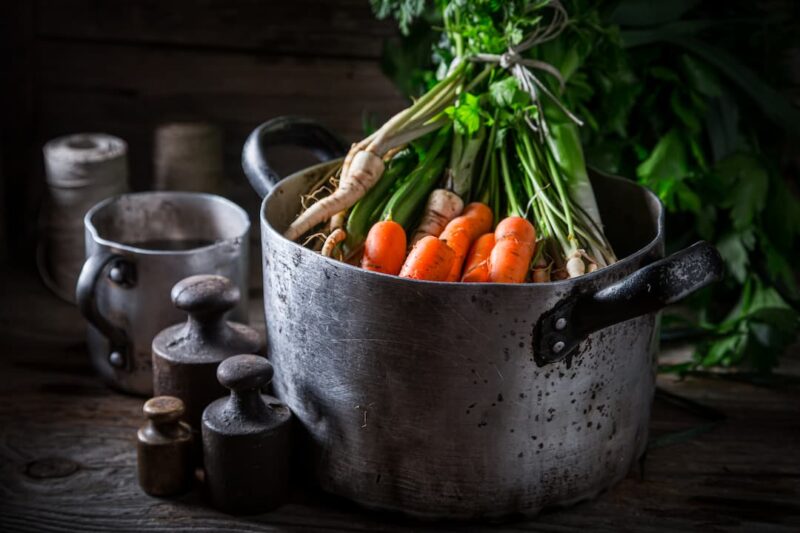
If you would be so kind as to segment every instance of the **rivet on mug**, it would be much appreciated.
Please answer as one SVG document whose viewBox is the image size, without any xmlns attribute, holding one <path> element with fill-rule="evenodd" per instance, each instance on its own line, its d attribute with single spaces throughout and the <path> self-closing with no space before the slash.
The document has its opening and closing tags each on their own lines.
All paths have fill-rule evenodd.
<svg viewBox="0 0 800 533">
<path fill-rule="evenodd" d="M 125 357 L 120 351 L 114 351 L 109 354 L 108 358 L 110 365 L 116 368 L 120 368 L 124 366 L 125 362 Z"/>
<path fill-rule="evenodd" d="M 121 268 L 116 266 L 110 270 L 109 274 L 109 278 L 116 283 L 120 284 L 124 282 L 125 278 Z"/>
<path fill-rule="evenodd" d="M 562 330 L 566 327 L 567 323 L 567 321 L 565 318 L 561 317 L 562 318 L 558 318 L 555 322 L 555 329 L 558 330 Z"/>
<path fill-rule="evenodd" d="M 564 349 L 565 345 L 566 344 L 562 341 L 557 341 L 559 342 L 554 343 L 552 347 L 552 351 L 555 353 L 559 353 Z"/>
</svg>

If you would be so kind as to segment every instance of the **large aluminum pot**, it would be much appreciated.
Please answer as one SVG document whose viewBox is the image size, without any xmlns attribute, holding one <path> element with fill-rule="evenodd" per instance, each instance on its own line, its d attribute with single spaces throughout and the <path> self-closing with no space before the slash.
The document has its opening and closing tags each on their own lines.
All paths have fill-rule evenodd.
<svg viewBox="0 0 800 533">
<path fill-rule="evenodd" d="M 704 242 L 664 259 L 663 207 L 654 195 L 631 181 L 595 174 L 593 184 L 608 236 L 621 260 L 613 266 L 571 280 L 542 284 L 466 284 L 414 281 L 371 272 L 326 258 L 281 237 L 299 210 L 299 195 L 328 172 L 334 163 L 323 163 L 298 172 L 278 183 L 263 154 L 267 145 L 288 141 L 313 148 L 323 158 L 341 154 L 336 138 L 313 123 L 282 118 L 264 124 L 250 135 L 243 154 L 244 169 L 257 190 L 268 193 L 260 209 L 268 351 L 275 368 L 274 392 L 291 407 L 305 430 L 315 477 L 323 489 L 370 507 L 428 517 L 468 519 L 534 513 L 547 506 L 570 504 L 594 496 L 623 478 L 645 449 L 655 377 L 659 319 L 658 310 L 719 278 L 722 269 L 718 253 Z"/>
</svg>

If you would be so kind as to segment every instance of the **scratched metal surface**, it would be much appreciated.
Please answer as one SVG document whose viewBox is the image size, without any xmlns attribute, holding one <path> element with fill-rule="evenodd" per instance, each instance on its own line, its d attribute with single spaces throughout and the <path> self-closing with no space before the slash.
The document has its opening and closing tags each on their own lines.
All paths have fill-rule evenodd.
<svg viewBox="0 0 800 533">
<path fill-rule="evenodd" d="M 115 324 L 124 329 L 128 337 L 131 366 L 127 369 L 116 369 L 108 362 L 109 342 L 93 327 L 88 325 L 88 341 L 93 365 L 104 381 L 122 389 L 144 395 L 152 394 L 152 339 L 164 328 L 185 320 L 186 314 L 175 307 L 170 298 L 170 290 L 180 279 L 197 274 L 217 274 L 226 276 L 241 288 L 241 300 L 230 316 L 234 320 L 246 321 L 248 300 L 248 286 L 247 273 L 249 242 L 244 236 L 250 226 L 245 213 L 234 204 L 215 196 L 191 193 L 170 192 L 131 194 L 110 199 L 99 205 L 90 220 L 94 223 L 86 228 L 86 256 L 106 252 L 119 254 L 135 265 L 136 283 L 132 288 L 119 287 L 105 275 L 97 282 L 95 295 L 99 311 Z M 153 250 L 138 248 L 135 243 L 156 238 L 166 240 L 205 239 L 212 241 L 211 245 L 187 251 Z"/>
<path fill-rule="evenodd" d="M 540 315 L 573 291 L 593 291 L 621 278 L 663 254 L 660 232 L 656 239 L 658 210 L 635 186 L 616 180 L 599 180 L 598 197 L 637 204 L 640 220 L 630 221 L 606 212 L 609 234 L 621 253 L 639 252 L 598 274 L 566 283 L 514 286 L 414 282 L 364 271 L 322 257 L 280 237 L 270 224 L 282 231 L 295 214 L 297 196 L 328 167 L 320 165 L 283 181 L 263 206 L 270 222 L 262 220 L 267 350 L 276 368 L 275 391 L 297 414 L 313 452 L 316 478 L 324 489 L 369 506 L 423 516 L 470 518 L 534 513 L 546 506 L 567 504 L 588 498 L 621 479 L 644 449 L 655 377 L 656 314 L 631 320 L 590 335 L 571 359 L 539 368 L 533 358 L 533 327 Z"/>
</svg>

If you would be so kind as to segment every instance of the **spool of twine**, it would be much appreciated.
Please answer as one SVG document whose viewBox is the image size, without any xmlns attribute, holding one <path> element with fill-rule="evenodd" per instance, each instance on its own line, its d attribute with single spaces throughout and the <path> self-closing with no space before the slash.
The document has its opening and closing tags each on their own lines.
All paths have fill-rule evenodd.
<svg viewBox="0 0 800 533">
<path fill-rule="evenodd" d="M 222 134 L 219 128 L 209 123 L 197 122 L 166 123 L 158 127 L 155 133 L 154 160 L 155 171 L 154 188 L 160 190 L 176 190 L 218 193 L 224 180 Z"/>
<path fill-rule="evenodd" d="M 66 136 L 49 141 L 43 148 L 48 193 L 43 214 L 43 238 L 39 239 L 38 264 L 43 280 L 56 294 L 66 300 L 74 302 L 75 285 L 85 259 L 85 234 L 83 220 L 85 213 L 94 205 L 105 198 L 128 192 L 127 144 L 122 139 L 102 133 L 85 133 Z"/>
</svg>

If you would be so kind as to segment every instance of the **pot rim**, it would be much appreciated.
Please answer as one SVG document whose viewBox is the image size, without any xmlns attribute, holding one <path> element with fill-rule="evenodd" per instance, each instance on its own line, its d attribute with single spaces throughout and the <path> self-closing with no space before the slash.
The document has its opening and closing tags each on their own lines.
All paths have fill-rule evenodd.
<svg viewBox="0 0 800 533">
<path fill-rule="evenodd" d="M 310 253 L 338 268 L 351 269 L 368 275 L 382 277 L 388 281 L 420 285 L 456 287 L 470 288 L 505 287 L 521 287 L 541 286 L 556 289 L 570 287 L 579 281 L 588 283 L 637 261 L 651 252 L 659 243 L 663 241 L 665 229 L 665 210 L 662 202 L 652 191 L 631 180 L 618 176 L 612 175 L 593 169 L 589 170 L 590 174 L 595 174 L 607 179 L 621 181 L 630 186 L 636 187 L 644 191 L 645 195 L 655 202 L 658 207 L 655 236 L 646 244 L 634 252 L 619 260 L 614 264 L 583 275 L 577 278 L 538 283 L 525 283 L 521 284 L 481 282 L 471 283 L 464 283 L 456 281 L 434 281 L 410 279 L 363 269 L 359 267 L 321 255 L 295 242 L 285 238 L 282 233 L 278 232 L 266 218 L 266 206 L 277 195 L 282 183 L 327 166 L 331 166 L 344 158 L 340 158 L 318 163 L 295 172 L 284 178 L 276 185 L 262 201 L 259 213 L 262 230 L 262 239 L 265 239 L 264 229 L 274 237 L 284 240 L 301 249 L 303 253 Z"/>
<path fill-rule="evenodd" d="M 96 243 L 107 247 L 140 255 L 159 256 L 183 256 L 215 248 L 221 245 L 235 241 L 247 240 L 251 225 L 249 217 L 242 207 L 230 200 L 216 194 L 188 191 L 144 191 L 140 192 L 131 192 L 114 195 L 99 202 L 87 211 L 84 217 L 84 226 Z M 200 246 L 186 250 L 158 250 L 139 247 L 105 238 L 101 236 L 93 221 L 94 216 L 99 212 L 124 197 L 143 197 L 146 196 L 162 196 L 185 199 L 189 198 L 202 199 L 212 203 L 216 203 L 224 205 L 240 216 L 243 223 L 243 229 L 237 235 L 217 240 L 205 246 Z"/>
</svg>

